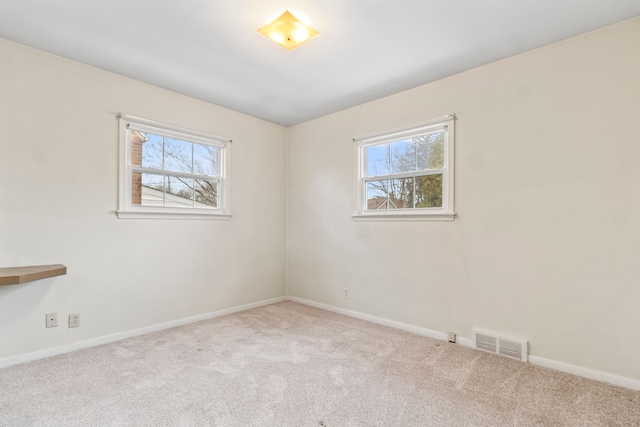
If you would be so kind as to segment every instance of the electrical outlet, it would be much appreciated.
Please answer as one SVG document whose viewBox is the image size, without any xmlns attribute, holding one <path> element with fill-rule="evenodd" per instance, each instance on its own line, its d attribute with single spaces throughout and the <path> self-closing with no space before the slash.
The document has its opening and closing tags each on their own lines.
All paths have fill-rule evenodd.
<svg viewBox="0 0 640 427">
<path fill-rule="evenodd" d="M 74 328 L 79 327 L 80 320 L 79 318 L 79 314 L 71 314 L 69 315 L 68 326 L 70 328 Z"/>
<path fill-rule="evenodd" d="M 46 328 L 58 327 L 57 326 L 57 313 L 47 313 L 46 316 Z"/>
<path fill-rule="evenodd" d="M 448 341 L 452 343 L 456 343 L 456 334 L 453 332 L 449 332 L 448 335 Z"/>
<path fill-rule="evenodd" d="M 344 288 L 344 299 L 349 299 L 349 290 L 348 288 Z"/>
</svg>

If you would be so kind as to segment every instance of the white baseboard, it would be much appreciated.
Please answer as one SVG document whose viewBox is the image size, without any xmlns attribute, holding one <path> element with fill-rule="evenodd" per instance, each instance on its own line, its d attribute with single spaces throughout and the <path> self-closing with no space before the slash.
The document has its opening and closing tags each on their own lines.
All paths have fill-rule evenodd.
<svg viewBox="0 0 640 427">
<path fill-rule="evenodd" d="M 356 318 L 410 332 L 440 340 L 448 341 L 448 334 L 441 332 L 431 330 L 404 323 L 378 317 L 358 312 L 324 304 L 296 297 L 289 296 L 288 300 L 315 307 Z"/>
<path fill-rule="evenodd" d="M 270 299 L 248 304 L 215 311 L 198 315 L 144 327 L 72 343 L 23 354 L 0 359 L 0 368 L 45 358 L 70 352 L 113 342 L 145 334 L 188 324 L 221 316 L 243 311 L 250 309 L 285 301 L 287 297 L 278 297 Z"/>
<path fill-rule="evenodd" d="M 548 368 L 562 372 L 619 386 L 635 390 L 640 390 L 640 381 L 579 366 L 556 361 L 533 355 L 529 355 L 528 358 L 529 363 L 539 366 Z M 296 297 L 288 296 L 288 300 L 323 309 L 367 321 L 407 331 L 437 339 L 447 341 L 448 339 L 448 334 L 374 316 L 332 306 Z M 463 346 L 473 348 L 473 340 L 467 338 L 457 337 L 457 343 Z"/>
<path fill-rule="evenodd" d="M 607 383 L 618 386 L 640 391 L 640 381 L 633 379 L 620 376 L 575 365 L 544 358 L 539 356 L 529 355 L 528 359 L 531 364 L 563 372 L 590 379 Z"/>
</svg>

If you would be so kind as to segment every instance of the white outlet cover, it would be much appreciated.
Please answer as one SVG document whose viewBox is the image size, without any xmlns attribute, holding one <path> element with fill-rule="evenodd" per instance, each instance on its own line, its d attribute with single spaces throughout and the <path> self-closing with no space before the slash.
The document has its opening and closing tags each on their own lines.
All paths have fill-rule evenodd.
<svg viewBox="0 0 640 427">
<path fill-rule="evenodd" d="M 57 326 L 57 313 L 47 313 L 46 316 L 46 328 L 58 327 Z"/>
<path fill-rule="evenodd" d="M 68 327 L 70 328 L 74 328 L 79 327 L 79 321 L 80 323 L 79 314 L 70 314 L 69 317 L 69 322 Z"/>
</svg>

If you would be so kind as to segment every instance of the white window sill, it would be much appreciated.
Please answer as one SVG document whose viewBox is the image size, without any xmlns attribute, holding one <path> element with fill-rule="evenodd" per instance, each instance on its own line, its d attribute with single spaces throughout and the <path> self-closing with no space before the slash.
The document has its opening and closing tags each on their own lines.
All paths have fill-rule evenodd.
<svg viewBox="0 0 640 427">
<path fill-rule="evenodd" d="M 233 216 L 230 214 L 196 211 L 177 211 L 173 210 L 169 211 L 147 210 L 118 210 L 116 213 L 119 219 L 171 219 L 194 220 L 230 220 Z"/>
<path fill-rule="evenodd" d="M 374 212 L 357 213 L 352 215 L 353 221 L 449 221 L 447 222 L 454 221 L 457 213 L 429 212 L 394 212 L 392 213 L 387 211 L 386 213 Z"/>
</svg>

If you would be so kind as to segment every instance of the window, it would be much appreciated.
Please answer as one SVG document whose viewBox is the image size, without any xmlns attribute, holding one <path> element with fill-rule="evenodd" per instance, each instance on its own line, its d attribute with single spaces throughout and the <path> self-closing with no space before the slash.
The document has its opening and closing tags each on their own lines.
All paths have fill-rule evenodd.
<svg viewBox="0 0 640 427">
<path fill-rule="evenodd" d="M 229 171 L 230 139 L 128 116 L 120 116 L 120 188 L 118 218 L 190 218 L 203 219 L 230 218 L 229 201 Z"/>
<path fill-rule="evenodd" d="M 453 220 L 455 216 L 454 209 L 453 179 L 454 131 L 454 116 L 450 115 L 432 121 L 419 127 L 370 136 L 355 138 L 357 153 L 357 208 L 354 219 L 374 219 Z"/>
</svg>

